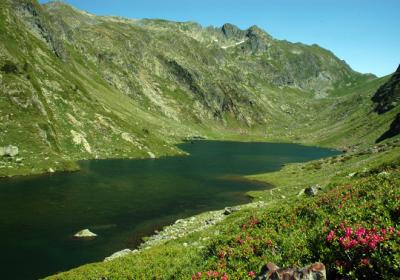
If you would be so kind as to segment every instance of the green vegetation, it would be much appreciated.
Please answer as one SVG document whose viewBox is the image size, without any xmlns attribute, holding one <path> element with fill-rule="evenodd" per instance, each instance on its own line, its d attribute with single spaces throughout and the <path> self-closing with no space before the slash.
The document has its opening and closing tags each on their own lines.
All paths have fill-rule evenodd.
<svg viewBox="0 0 400 280">
<path fill-rule="evenodd" d="M 398 278 L 399 264 L 398 236 L 382 233 L 399 224 L 399 170 L 397 165 L 399 152 L 396 116 L 400 111 L 398 104 L 398 79 L 388 77 L 378 78 L 356 72 L 330 52 L 316 45 L 307 45 L 277 40 L 257 27 L 241 30 L 232 25 L 204 28 L 195 23 L 180 23 L 161 20 L 131 20 L 115 17 L 99 17 L 80 11 L 60 2 L 49 3 L 43 6 L 32 0 L 8 0 L 0 2 L 0 147 L 14 145 L 19 147 L 19 157 L 0 157 L 0 177 L 79 169 L 75 160 L 99 158 L 141 158 L 183 154 L 174 144 L 191 137 L 248 141 L 267 141 L 296 142 L 344 149 L 349 152 L 339 156 L 308 163 L 285 166 L 280 172 L 250 176 L 249 179 L 267 181 L 277 187 L 270 191 L 249 193 L 259 203 L 257 207 L 246 207 L 228 216 L 224 221 L 208 228 L 109 262 L 92 264 L 49 278 L 52 279 L 187 279 L 199 272 L 217 271 L 220 279 L 226 272 L 228 279 L 246 279 L 250 271 L 258 272 L 267 261 L 274 261 L 281 265 L 303 265 L 318 260 L 327 263 L 329 275 L 351 278 L 366 278 L 373 273 L 378 273 L 380 278 Z M 354 231 L 363 228 L 378 241 L 367 249 L 358 244 L 345 250 L 339 238 L 344 237 L 352 240 L 357 237 L 348 228 Z M 322 185 L 323 192 L 312 198 L 303 198 L 300 190 L 315 184 Z M 392 137 L 374 146 L 374 142 L 390 128 Z M 382 109 L 375 113 L 376 106 L 370 98 L 381 87 L 377 102 Z M 336 238 L 325 239 L 332 229 Z"/>
<path fill-rule="evenodd" d="M 312 262 L 321 261 L 327 265 L 328 274 L 331 278 L 342 277 L 349 279 L 371 279 L 371 275 L 380 279 L 395 279 L 399 277 L 400 257 L 399 238 L 399 199 L 400 191 L 399 162 L 400 142 L 396 140 L 378 147 L 303 164 L 292 164 L 275 173 L 253 176 L 251 178 L 275 183 L 276 188 L 271 190 L 251 193 L 256 199 L 255 207 L 244 207 L 228 216 L 222 222 L 198 232 L 143 249 L 138 253 L 119 258 L 109 262 L 91 264 L 47 278 L 51 279 L 98 279 L 102 277 L 109 279 L 189 279 L 193 276 L 197 279 L 207 279 L 207 273 L 218 276 L 210 279 L 221 279 L 226 272 L 228 279 L 252 279 L 247 275 L 252 271 L 257 275 L 266 263 L 271 261 L 283 266 L 302 266 Z M 351 238 L 356 238 L 355 231 L 365 228 L 366 232 L 362 237 L 369 235 L 379 239 L 376 243 L 358 243 L 346 249 L 339 240 L 350 227 L 354 233 Z M 323 189 L 314 197 L 307 197 L 299 191 L 314 184 L 319 184 Z M 327 238 L 333 229 L 335 233 L 335 238 Z"/>
</svg>

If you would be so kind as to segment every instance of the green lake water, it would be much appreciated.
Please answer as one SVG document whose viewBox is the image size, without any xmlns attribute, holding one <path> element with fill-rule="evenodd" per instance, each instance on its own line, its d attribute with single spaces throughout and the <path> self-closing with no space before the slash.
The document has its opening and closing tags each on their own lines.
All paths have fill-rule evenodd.
<svg viewBox="0 0 400 280">
<path fill-rule="evenodd" d="M 0 255 L 1 279 L 25 280 L 36 279 L 87 263 L 102 260 L 116 251 L 127 248 L 135 248 L 143 237 L 178 219 L 206 211 L 249 202 L 249 198 L 244 194 L 250 190 L 268 189 L 268 185 L 249 181 L 233 179 L 245 175 L 278 170 L 285 164 L 293 162 L 302 162 L 338 154 L 333 150 L 291 144 L 198 141 L 180 145 L 180 148 L 190 153 L 190 156 L 139 160 L 102 160 L 84 161 L 80 163 L 82 171 L 74 173 L 59 173 L 48 176 L 34 176 L 0 180 Z M 100 235 L 93 240 L 77 240 L 72 238 L 73 234 L 85 227 Z"/>
</svg>

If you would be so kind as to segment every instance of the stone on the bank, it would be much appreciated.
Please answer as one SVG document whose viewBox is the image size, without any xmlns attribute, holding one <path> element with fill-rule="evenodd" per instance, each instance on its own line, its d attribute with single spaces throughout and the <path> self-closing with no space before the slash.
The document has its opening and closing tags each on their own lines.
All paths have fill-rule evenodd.
<svg viewBox="0 0 400 280">
<path fill-rule="evenodd" d="M 319 185 L 314 185 L 316 186 L 312 186 L 305 189 L 304 192 L 307 196 L 315 196 L 318 192 L 318 191 L 322 189 Z"/>
<path fill-rule="evenodd" d="M 117 258 L 118 258 L 131 254 L 138 252 L 137 250 L 124 249 L 124 250 L 119 251 L 104 259 L 105 262 L 113 260 Z"/>
<path fill-rule="evenodd" d="M 223 213 L 225 215 L 229 215 L 233 213 L 234 212 L 238 211 L 240 209 L 237 207 L 225 207 Z"/>
<path fill-rule="evenodd" d="M 298 280 L 326 280 L 326 272 L 325 265 L 321 263 L 315 263 L 310 265 L 303 268 L 280 268 L 273 263 L 268 263 L 259 276 L 256 277 L 255 280 L 281 280 L 285 279 Z"/>
<path fill-rule="evenodd" d="M 19 150 L 18 147 L 10 145 L 9 146 L 1 147 L 0 148 L 0 156 L 5 156 L 14 157 L 18 155 L 19 154 Z"/>
<path fill-rule="evenodd" d="M 229 215 L 233 212 L 231 207 L 226 207 L 224 210 L 223 214 L 225 215 Z"/>
<path fill-rule="evenodd" d="M 357 176 L 357 172 L 352 172 L 353 173 L 350 173 L 346 176 L 350 178 L 351 178 L 355 176 L 356 174 Z"/>
<path fill-rule="evenodd" d="M 74 237 L 79 238 L 90 238 L 95 237 L 98 235 L 92 232 L 88 229 L 83 229 L 85 230 L 82 230 L 78 232 L 74 235 Z"/>
</svg>

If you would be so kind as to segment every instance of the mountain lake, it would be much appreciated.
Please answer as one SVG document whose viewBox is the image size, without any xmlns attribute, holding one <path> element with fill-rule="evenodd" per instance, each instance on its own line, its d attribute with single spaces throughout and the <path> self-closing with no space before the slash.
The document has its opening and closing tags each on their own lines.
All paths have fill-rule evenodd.
<svg viewBox="0 0 400 280">
<path fill-rule="evenodd" d="M 0 180 L 0 245 L 2 252 L 0 258 L 2 279 L 37 279 L 87 263 L 100 261 L 115 252 L 127 248 L 134 248 L 147 236 L 178 219 L 187 217 L 203 212 L 250 202 L 247 191 L 272 188 L 266 184 L 238 179 L 245 175 L 279 170 L 285 163 L 302 162 L 340 154 L 335 150 L 291 144 L 271 143 L 252 143 L 217 141 L 194 141 L 178 145 L 190 156 L 129 160 L 93 160 L 80 162 L 81 171 L 73 173 L 57 173 L 50 175 L 20 177 Z M 78 240 L 73 238 L 74 233 L 87 227 L 99 236 L 91 240 Z"/>
</svg>

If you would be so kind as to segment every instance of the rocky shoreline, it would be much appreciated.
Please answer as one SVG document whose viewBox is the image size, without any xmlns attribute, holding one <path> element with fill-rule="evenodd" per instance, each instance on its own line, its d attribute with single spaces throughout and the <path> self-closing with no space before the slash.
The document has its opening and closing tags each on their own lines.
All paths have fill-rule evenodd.
<svg viewBox="0 0 400 280">
<path fill-rule="evenodd" d="M 163 244 L 169 241 L 185 237 L 190 234 L 204 230 L 219 223 L 234 212 L 244 209 L 259 208 L 264 207 L 268 204 L 262 201 L 258 201 L 242 205 L 231 207 L 227 207 L 223 210 L 209 211 L 188 218 L 176 220 L 173 224 L 166 226 L 159 232 L 151 236 L 136 249 L 124 249 L 116 252 L 104 259 L 105 262 L 131 254 L 138 254 L 155 246 Z M 200 248 L 202 248 L 204 242 L 208 238 L 202 238 L 202 239 L 189 244 L 190 243 L 182 243 L 182 246 L 194 246 Z"/>
</svg>

